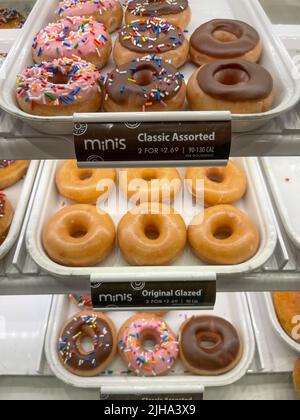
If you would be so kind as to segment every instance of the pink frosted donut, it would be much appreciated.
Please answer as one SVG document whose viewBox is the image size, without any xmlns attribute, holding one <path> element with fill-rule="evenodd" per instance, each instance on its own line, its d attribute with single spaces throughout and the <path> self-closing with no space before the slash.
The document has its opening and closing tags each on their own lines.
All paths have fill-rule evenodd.
<svg viewBox="0 0 300 420">
<path fill-rule="evenodd" d="M 164 320 L 153 314 L 138 314 L 129 319 L 122 327 L 118 335 L 118 344 L 119 352 L 124 362 L 136 375 L 148 377 L 159 376 L 165 375 L 171 370 L 177 359 L 179 354 L 179 346 L 175 335 Z M 155 346 L 153 350 L 147 350 L 144 346 L 145 340 L 152 341 Z"/>
<path fill-rule="evenodd" d="M 56 19 L 78 16 L 90 16 L 94 17 L 97 21 L 102 22 L 106 27 L 110 33 L 116 30 L 121 27 L 123 19 L 123 9 L 120 1 L 116 0 L 66 0 L 60 2 L 57 9 L 55 13 Z"/>
<path fill-rule="evenodd" d="M 34 39 L 33 46 L 33 59 L 38 64 L 44 61 L 49 61 L 63 57 L 71 59 L 75 57 L 78 57 L 94 64 L 102 69 L 107 63 L 112 50 L 112 44 L 111 39 L 103 24 L 97 21 L 92 17 L 87 17 L 75 16 L 70 18 L 69 17 L 50 24 L 39 32 Z"/>
<path fill-rule="evenodd" d="M 68 116 L 72 115 L 77 112 L 96 112 L 101 108 L 102 100 L 102 93 L 100 85 L 101 74 L 99 70 L 92 64 L 79 59 L 75 60 L 70 60 L 65 58 L 43 63 L 26 68 L 23 73 L 17 76 L 17 100 L 21 109 L 25 112 L 33 115 L 52 116 L 57 116 L 61 115 Z"/>
</svg>

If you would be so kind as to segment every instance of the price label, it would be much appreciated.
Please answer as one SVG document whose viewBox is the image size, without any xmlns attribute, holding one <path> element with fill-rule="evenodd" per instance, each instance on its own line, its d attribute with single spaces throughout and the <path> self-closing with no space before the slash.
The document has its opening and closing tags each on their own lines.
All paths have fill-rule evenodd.
<svg viewBox="0 0 300 420">
<path fill-rule="evenodd" d="M 98 282 L 92 281 L 91 286 L 91 292 L 93 304 L 95 310 L 150 310 L 154 309 L 158 310 L 163 309 L 213 309 L 216 301 L 216 280 L 213 276 L 206 280 L 199 281 L 163 282 L 120 282 L 116 283 Z"/>
<path fill-rule="evenodd" d="M 76 154 L 79 166 L 84 167 L 122 167 L 130 165 L 137 167 L 153 166 L 153 160 L 156 166 L 186 166 L 197 165 L 201 162 L 206 165 L 225 164 L 230 157 L 232 129 L 230 119 L 226 113 L 227 118 L 217 121 L 151 121 L 134 123 L 130 122 L 89 122 L 89 123 L 78 121 L 74 122 L 74 141 Z"/>
<path fill-rule="evenodd" d="M 183 393 L 177 394 L 173 393 L 159 394 L 102 394 L 100 391 L 100 400 L 105 401 L 152 401 L 170 401 L 168 402 L 177 401 L 177 402 L 184 401 L 204 401 L 204 387 L 202 392 L 188 393 Z M 144 412 L 141 406 L 143 414 L 155 415 L 161 414 L 159 415 L 167 414 L 167 412 L 162 412 L 162 408 L 158 413 L 159 409 L 153 407 L 149 407 L 149 413 Z M 115 412 L 118 408 L 114 407 Z M 119 411 L 123 410 L 120 406 Z M 145 404 L 144 407 L 148 407 Z M 166 410 L 166 407 L 163 408 Z M 153 414 L 150 411 L 151 410 Z"/>
</svg>

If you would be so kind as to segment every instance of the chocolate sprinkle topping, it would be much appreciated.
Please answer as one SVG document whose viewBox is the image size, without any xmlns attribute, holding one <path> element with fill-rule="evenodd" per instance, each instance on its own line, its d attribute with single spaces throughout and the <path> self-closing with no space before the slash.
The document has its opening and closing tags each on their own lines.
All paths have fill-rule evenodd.
<svg viewBox="0 0 300 420">
<path fill-rule="evenodd" d="M 177 14 L 182 12 L 187 9 L 189 5 L 188 0 L 164 0 L 160 1 L 146 0 L 133 0 L 128 2 L 128 11 L 132 14 L 138 16 L 160 16 L 164 15 Z"/>
<path fill-rule="evenodd" d="M 0 160 L 0 169 L 3 169 L 8 167 L 12 165 L 15 161 L 13 160 Z"/>
<path fill-rule="evenodd" d="M 16 9 L 12 8 L 1 8 L 0 11 L 0 24 L 6 24 L 16 19 L 20 19 L 21 20 L 20 25 L 20 27 L 24 24 L 25 20 L 23 17 Z"/>
</svg>

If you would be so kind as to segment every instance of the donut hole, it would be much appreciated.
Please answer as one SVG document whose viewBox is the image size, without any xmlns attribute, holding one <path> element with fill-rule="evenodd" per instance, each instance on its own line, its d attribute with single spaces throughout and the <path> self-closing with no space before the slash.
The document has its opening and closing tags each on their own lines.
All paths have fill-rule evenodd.
<svg viewBox="0 0 300 420">
<path fill-rule="evenodd" d="M 145 171 L 142 175 L 142 179 L 147 182 L 149 182 L 149 183 L 158 179 L 157 176 L 157 175 L 155 171 L 147 170 L 149 171 Z"/>
<path fill-rule="evenodd" d="M 213 34 L 214 38 L 219 41 L 222 42 L 226 43 L 227 42 L 233 42 L 239 39 L 239 37 L 235 34 L 227 30 L 217 29 L 213 32 Z"/>
<path fill-rule="evenodd" d="M 229 226 L 221 226 L 217 228 L 213 234 L 214 237 L 218 240 L 225 240 L 230 238 L 233 234 L 233 229 Z"/>
<path fill-rule="evenodd" d="M 69 81 L 69 76 L 65 74 L 58 70 L 52 77 L 48 78 L 48 82 L 57 85 L 67 85 Z"/>
<path fill-rule="evenodd" d="M 212 332 L 202 332 L 197 335 L 198 344 L 200 348 L 207 351 L 211 351 L 213 350 L 220 345 L 222 341 L 221 337 L 217 334 Z"/>
<path fill-rule="evenodd" d="M 142 86 L 147 86 L 152 84 L 153 80 L 153 74 L 154 74 L 153 70 L 154 69 L 147 66 L 141 66 L 134 72 L 133 77 L 137 85 Z"/>
<path fill-rule="evenodd" d="M 160 232 L 157 226 L 150 224 L 145 227 L 145 236 L 150 240 L 157 240 L 160 236 Z"/>
<path fill-rule="evenodd" d="M 159 343 L 160 342 L 159 338 L 156 334 L 155 332 L 149 331 L 151 332 L 146 332 L 141 335 L 141 341 L 143 349 L 149 352 L 151 352 L 155 351 L 156 347 Z"/>
<path fill-rule="evenodd" d="M 93 336 L 92 336 L 85 334 L 86 335 L 82 335 L 77 341 L 77 348 L 82 355 L 88 355 L 92 352 L 94 351 L 94 347 Z"/>
<path fill-rule="evenodd" d="M 249 82 L 250 78 L 249 74 L 242 68 L 238 66 L 229 66 L 231 67 L 222 68 L 218 70 L 217 71 L 214 75 L 215 80 L 220 83 L 224 85 L 231 86 L 235 85 L 242 84 Z"/>
<path fill-rule="evenodd" d="M 87 228 L 81 224 L 74 224 L 70 226 L 69 233 L 70 236 L 75 239 L 80 239 L 86 236 L 88 232 Z"/>
<path fill-rule="evenodd" d="M 88 180 L 92 178 L 93 174 L 92 171 L 88 171 L 89 170 L 85 171 L 81 171 L 79 174 L 79 179 L 82 181 Z"/>
<path fill-rule="evenodd" d="M 224 182 L 225 178 L 224 171 L 218 168 L 211 168 L 207 170 L 206 175 L 209 180 L 215 183 L 219 183 L 220 184 Z"/>
</svg>

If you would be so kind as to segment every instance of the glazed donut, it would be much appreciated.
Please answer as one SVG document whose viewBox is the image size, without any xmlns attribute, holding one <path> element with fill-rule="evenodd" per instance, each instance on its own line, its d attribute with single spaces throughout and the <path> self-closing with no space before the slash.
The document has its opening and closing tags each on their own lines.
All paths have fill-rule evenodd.
<svg viewBox="0 0 300 420">
<path fill-rule="evenodd" d="M 188 183 L 188 186 L 192 194 L 196 198 L 203 198 L 203 186 L 204 188 L 204 201 L 206 206 L 210 206 L 222 204 L 232 204 L 240 200 L 245 195 L 247 188 L 247 179 L 245 173 L 237 164 L 232 161 L 229 161 L 227 167 L 222 168 L 216 167 L 203 167 L 189 168 L 186 173 L 186 179 Z"/>
<path fill-rule="evenodd" d="M 71 161 L 64 161 L 59 167 L 56 173 L 56 185 L 61 195 L 75 202 L 82 204 L 96 204 L 99 199 L 107 197 L 107 195 L 116 184 L 117 177 L 115 169 L 81 169 L 77 167 L 77 161 L 69 160 Z"/>
<path fill-rule="evenodd" d="M 0 190 L 3 190 L 15 184 L 24 177 L 26 173 L 30 163 L 30 161 L 24 160 L 17 161 L 13 160 L 0 160 Z"/>
<path fill-rule="evenodd" d="M 181 189 L 182 185 L 180 174 L 176 169 L 170 168 L 144 168 L 142 169 L 134 169 L 122 170 L 119 177 L 120 188 L 126 198 L 135 202 L 135 204 L 139 204 L 142 202 L 162 202 L 171 204 Z"/>
<path fill-rule="evenodd" d="M 56 11 L 55 14 L 56 19 L 58 20 L 62 18 L 78 16 L 91 16 L 96 20 L 104 24 L 110 34 L 121 27 L 123 19 L 123 9 L 121 3 L 117 0 L 101 0 L 97 1 L 93 0 L 66 0 L 60 2 Z"/>
<path fill-rule="evenodd" d="M 136 59 L 122 66 L 116 68 L 108 77 L 105 84 L 105 89 L 104 110 L 107 112 L 122 112 L 171 111 L 182 110 L 184 106 L 186 95 L 186 86 L 182 74 L 175 69 L 172 65 L 154 56 L 147 56 L 140 59 Z"/>
<path fill-rule="evenodd" d="M 190 55 L 192 60 L 196 65 L 201 66 L 215 60 L 234 59 L 240 59 L 252 62 L 258 62 L 261 58 L 263 47 L 259 34 L 253 27 L 241 21 L 225 19 L 215 19 L 199 27 L 193 34 L 190 40 Z"/>
<path fill-rule="evenodd" d="M 73 16 L 65 18 L 54 23 L 50 23 L 47 27 L 41 30 L 34 39 L 33 46 L 33 60 L 38 64 L 60 58 L 65 58 L 72 59 L 78 57 L 97 66 L 101 69 L 107 64 L 112 50 L 112 41 L 103 24 L 90 17 Z"/>
<path fill-rule="evenodd" d="M 243 351 L 243 347 L 238 333 L 231 323 L 221 318 L 212 316 L 198 316 L 187 320 L 181 327 L 179 342 L 181 360 L 186 368 L 192 373 L 203 376 L 215 376 L 222 375 L 234 369 L 239 363 L 242 357 Z"/>
<path fill-rule="evenodd" d="M 125 258 L 130 265 L 135 266 L 162 266 L 170 264 L 180 256 L 186 246 L 187 235 L 185 223 L 182 217 L 173 209 L 164 204 L 150 203 L 144 203 L 129 212 L 121 219 L 118 228 L 118 239 L 120 248 Z"/>
<path fill-rule="evenodd" d="M 69 295 L 69 298 L 72 303 L 77 306 L 82 310 L 84 309 L 91 310 L 93 309 L 93 306 L 92 299 L 86 295 Z"/>
<path fill-rule="evenodd" d="M 160 0 L 156 1 L 150 0 L 129 0 L 127 6 L 125 17 L 126 23 L 129 24 L 133 21 L 139 20 L 144 18 L 153 17 L 157 17 L 168 20 L 169 23 L 179 27 L 183 30 L 186 29 L 190 22 L 192 13 L 189 4 L 188 0 Z"/>
<path fill-rule="evenodd" d="M 14 8 L 0 8 L 0 29 L 16 29 L 20 28 L 24 25 L 25 21 L 24 17 Z"/>
<path fill-rule="evenodd" d="M 298 397 L 300 400 L 300 358 L 296 361 L 293 374 L 293 378 L 295 390 Z"/>
<path fill-rule="evenodd" d="M 120 33 L 116 41 L 114 48 L 114 60 L 118 66 L 125 64 L 137 58 L 141 58 L 146 55 L 155 54 L 167 61 L 171 63 L 174 67 L 178 68 L 184 65 L 188 59 L 189 51 L 189 44 L 182 31 L 178 28 L 164 20 L 155 18 L 148 18 L 150 19 L 133 22 L 123 28 Z"/>
<path fill-rule="evenodd" d="M 92 64 L 79 59 L 68 59 L 64 58 L 48 62 L 44 62 L 38 65 L 26 68 L 23 73 L 17 76 L 17 99 L 20 107 L 23 111 L 33 115 L 46 116 L 73 116 L 74 113 L 87 112 L 96 112 L 101 108 L 102 100 L 102 93 L 99 84 L 101 76 L 99 70 Z"/>
<path fill-rule="evenodd" d="M 78 267 L 84 267 L 95 266 L 106 258 L 112 250 L 115 238 L 115 230 L 114 225 L 109 215 L 90 205 L 77 204 L 72 206 L 63 208 L 50 218 L 43 231 L 43 243 L 45 250 L 50 258 L 55 262 L 63 266 Z"/>
<path fill-rule="evenodd" d="M 10 202 L 4 193 L 0 192 L 0 245 L 4 241 L 11 225 L 13 219 L 14 211 L 12 206 Z"/>
<path fill-rule="evenodd" d="M 243 114 L 262 113 L 267 111 L 272 107 L 274 98 L 274 83 L 271 75 L 266 69 L 259 65 L 242 60 L 225 60 L 210 63 L 195 71 L 195 72 L 189 80 L 187 92 L 187 97 L 189 104 L 191 110 L 196 111 L 230 111 L 235 114 Z"/>
<path fill-rule="evenodd" d="M 104 372 L 107 367 L 112 363 L 117 351 L 116 332 L 115 327 L 110 319 L 106 315 L 89 311 L 85 311 L 79 313 L 70 320 L 67 323 L 62 330 L 58 344 L 58 353 L 59 359 L 62 364 L 69 372 L 78 376 L 87 377 L 92 377 Z M 90 343 L 90 349 L 86 348 L 89 341 Z"/>
<path fill-rule="evenodd" d="M 300 344 L 300 337 L 297 341 L 293 336 L 293 332 L 296 325 L 294 321 L 296 316 L 300 317 L 300 292 L 277 292 L 273 294 L 273 300 L 275 311 L 277 315 L 278 320 L 286 334 L 295 341 Z M 299 332 L 300 334 L 300 327 Z"/>
<path fill-rule="evenodd" d="M 188 238 L 192 249 L 196 256 L 208 264 L 227 265 L 237 265 L 249 260 L 255 255 L 258 250 L 260 243 L 260 236 L 257 227 L 247 215 L 240 210 L 229 205 L 219 205 L 207 209 L 201 214 L 195 217 L 188 230 Z"/>
<path fill-rule="evenodd" d="M 164 320 L 152 314 L 140 313 L 129 319 L 121 328 L 118 334 L 118 349 L 122 359 L 128 368 L 138 376 L 150 377 L 163 376 L 170 372 L 177 360 L 179 352 L 179 347 L 174 333 Z M 154 350 L 148 350 L 145 346 L 145 341 L 151 341 L 155 346 Z"/>
</svg>

